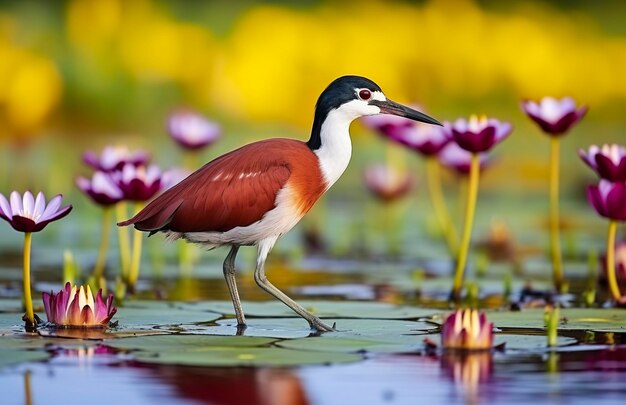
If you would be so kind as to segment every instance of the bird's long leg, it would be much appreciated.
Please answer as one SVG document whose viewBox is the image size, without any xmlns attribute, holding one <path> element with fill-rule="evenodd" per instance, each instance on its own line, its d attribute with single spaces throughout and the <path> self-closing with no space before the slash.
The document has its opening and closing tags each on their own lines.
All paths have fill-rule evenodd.
<svg viewBox="0 0 626 405">
<path fill-rule="evenodd" d="M 257 264 L 254 275 L 255 282 L 265 291 L 273 296 L 282 302 L 307 321 L 312 329 L 315 329 L 319 331 L 333 331 L 335 326 L 331 327 L 323 323 L 319 318 L 312 314 L 290 298 L 271 283 L 266 277 L 264 267 L 266 258 L 276 239 L 261 241 L 258 246 L 257 260 Z"/>
<path fill-rule="evenodd" d="M 233 245 L 226 258 L 223 265 L 223 271 L 233 304 L 238 324 L 238 326 L 245 326 L 245 319 L 240 300 L 236 283 L 235 272 L 235 260 L 239 247 L 238 245 Z"/>
</svg>

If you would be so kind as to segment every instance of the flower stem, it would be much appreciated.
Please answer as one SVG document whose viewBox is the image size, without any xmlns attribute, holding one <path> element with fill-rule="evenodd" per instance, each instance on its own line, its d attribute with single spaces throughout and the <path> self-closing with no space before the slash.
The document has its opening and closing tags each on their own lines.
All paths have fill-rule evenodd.
<svg viewBox="0 0 626 405">
<path fill-rule="evenodd" d="M 557 137 L 551 137 L 551 144 L 550 169 L 550 242 L 554 284 L 557 291 L 561 292 L 564 286 L 563 281 L 563 274 L 561 252 L 559 229 L 560 225 L 559 212 L 559 171 L 560 149 L 560 139 Z"/>
<path fill-rule="evenodd" d="M 24 303 L 26 311 L 25 320 L 28 327 L 34 327 L 36 324 L 34 314 L 31 291 L 30 263 L 31 255 L 31 251 L 32 233 L 27 231 L 24 235 L 23 260 L 23 271 Z"/>
<path fill-rule="evenodd" d="M 130 261 L 129 238 L 128 233 L 126 228 L 122 227 L 118 227 L 119 245 L 120 254 L 121 270 L 122 278 L 127 280 L 128 274 Z M 116 205 L 116 213 L 118 222 L 123 221 L 127 219 L 127 205 L 125 202 L 121 202 Z"/>
<path fill-rule="evenodd" d="M 426 157 L 426 171 L 428 187 L 432 205 L 436 216 L 447 243 L 449 252 L 453 257 L 456 256 L 458 247 L 458 237 L 453 226 L 443 193 L 441 184 L 440 167 L 439 161 L 433 157 Z"/>
<path fill-rule="evenodd" d="M 463 281 L 465 267 L 467 260 L 471 237 L 478 191 L 480 168 L 479 154 L 472 154 L 468 185 L 468 189 L 465 216 L 461 242 L 459 249 L 457 262 L 452 293 L 454 299 L 460 298 L 460 293 Z"/>
<path fill-rule="evenodd" d="M 132 291 L 138 279 L 140 266 L 142 245 L 143 232 L 135 229 L 133 232 L 133 239 L 132 260 L 129 273 L 128 274 L 128 285 Z M 143 205 L 141 202 L 135 202 L 135 213 L 138 213 L 142 209 Z"/>
<path fill-rule="evenodd" d="M 109 244 L 111 215 L 111 207 L 106 206 L 103 210 L 101 239 L 97 258 L 93 273 L 94 279 L 99 280 L 103 276 L 106 263 L 107 253 Z"/>
<path fill-rule="evenodd" d="M 609 288 L 611 294 L 614 300 L 619 301 L 621 297 L 621 293 L 618 286 L 616 278 L 615 269 L 615 244 L 617 224 L 616 220 L 611 220 L 609 223 L 607 243 L 606 264 L 606 271 Z"/>
</svg>

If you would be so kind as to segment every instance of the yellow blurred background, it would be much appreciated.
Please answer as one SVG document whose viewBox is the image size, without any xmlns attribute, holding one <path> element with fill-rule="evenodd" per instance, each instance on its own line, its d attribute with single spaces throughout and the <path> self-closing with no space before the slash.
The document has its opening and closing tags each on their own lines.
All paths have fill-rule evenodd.
<svg viewBox="0 0 626 405">
<path fill-rule="evenodd" d="M 619 1 L 507 1 L 438 0 L 424 1 L 261 1 L 71 0 L 62 2 L 26 1 L 0 1 L 0 144 L 6 153 L 43 139 L 53 149 L 68 149 L 68 139 L 78 149 L 89 147 L 97 149 L 107 142 L 127 142 L 132 145 L 152 147 L 154 138 L 165 142 L 164 122 L 169 110 L 182 105 L 195 108 L 226 125 L 226 138 L 216 149 L 221 152 L 250 140 L 268 136 L 307 136 L 317 95 L 333 78 L 345 74 L 361 74 L 374 80 L 396 101 L 421 103 L 430 114 L 442 120 L 473 113 L 486 113 L 515 123 L 515 135 L 500 148 L 518 159 L 502 159 L 508 173 L 521 174 L 518 187 L 543 187 L 547 143 L 538 155 L 539 133 L 519 111 L 519 99 L 571 95 L 591 109 L 572 142 L 564 144 L 564 155 L 575 157 L 575 150 L 588 144 L 624 140 L 626 81 L 622 77 L 626 69 L 626 4 Z M 357 125 L 356 142 L 373 143 L 359 136 L 364 132 Z M 12 165 L 5 163 L 0 181 L 7 177 Z M 281 133 L 263 126 L 278 125 Z"/>
</svg>

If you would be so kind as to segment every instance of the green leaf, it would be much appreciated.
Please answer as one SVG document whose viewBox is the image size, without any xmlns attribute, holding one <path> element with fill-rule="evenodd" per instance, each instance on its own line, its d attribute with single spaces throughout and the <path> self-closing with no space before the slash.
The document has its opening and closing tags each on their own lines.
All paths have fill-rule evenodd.
<svg viewBox="0 0 626 405">
<path fill-rule="evenodd" d="M 107 341 L 106 345 L 115 348 L 129 350 L 138 350 L 158 352 L 173 351 L 177 351 L 200 350 L 209 347 L 218 347 L 231 348 L 246 347 L 265 346 L 275 341 L 275 339 L 259 337 L 237 336 L 184 335 L 180 334 L 178 335 L 165 335 L 147 336 L 132 338 L 116 339 L 111 341 Z"/>
<path fill-rule="evenodd" d="M 37 361 L 47 360 L 50 356 L 47 352 L 43 351 L 19 350 L 12 349 L 0 348 L 0 368 L 15 364 L 28 362 Z"/>
<path fill-rule="evenodd" d="M 203 349 L 179 352 L 137 352 L 135 356 L 137 361 L 149 363 L 207 367 L 248 366 L 254 367 L 263 366 L 294 366 L 345 363 L 360 361 L 364 358 L 360 355 L 344 353 L 317 351 L 300 351 L 274 347 L 265 348 L 257 347 L 228 348 L 222 347 L 208 347 Z"/>
</svg>

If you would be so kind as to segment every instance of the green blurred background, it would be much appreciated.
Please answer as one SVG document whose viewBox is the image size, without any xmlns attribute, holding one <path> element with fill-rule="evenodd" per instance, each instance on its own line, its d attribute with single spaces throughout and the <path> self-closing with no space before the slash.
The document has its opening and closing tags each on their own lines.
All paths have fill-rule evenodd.
<svg viewBox="0 0 626 405">
<path fill-rule="evenodd" d="M 0 1 L 0 185 L 2 192 L 29 187 L 54 192 L 76 193 L 72 200 L 86 201 L 73 190 L 74 175 L 88 172 L 81 167 L 80 154 L 85 149 L 97 150 L 109 143 L 148 148 L 165 168 L 179 163 L 182 155 L 164 131 L 167 114 L 180 105 L 197 109 L 224 125 L 224 136 L 218 144 L 202 153 L 205 161 L 243 143 L 276 135 L 307 139 L 316 97 L 331 80 L 342 74 L 361 74 L 378 82 L 389 97 L 404 103 L 418 103 L 440 121 L 476 113 L 511 121 L 516 126 L 511 138 L 496 148 L 496 162 L 482 181 L 480 198 L 487 220 L 494 212 L 506 218 L 520 214 L 519 207 L 544 213 L 547 205 L 548 142 L 519 110 L 520 99 L 570 95 L 591 108 L 588 115 L 563 142 L 563 181 L 566 198 L 583 207 L 583 186 L 594 179 L 574 153 L 592 143 L 625 142 L 626 3 L 619 1 L 472 1 L 468 0 L 404 1 L 229 1 L 75 0 L 54 2 L 34 1 Z M 331 202 L 367 196 L 360 182 L 363 167 L 384 159 L 386 146 L 384 140 L 356 123 L 352 128 L 355 146 L 353 163 L 332 192 Z M 407 155 L 409 167 L 418 180 L 417 200 L 427 200 L 421 189 L 422 166 L 418 158 Z M 453 175 L 446 179 L 449 193 L 457 193 Z M 511 209 L 489 207 L 512 203 Z M 589 209 L 587 220 L 595 217 Z"/>
</svg>

